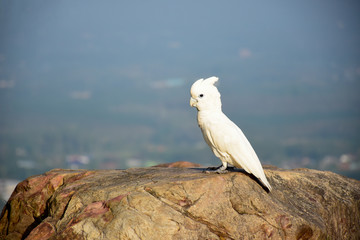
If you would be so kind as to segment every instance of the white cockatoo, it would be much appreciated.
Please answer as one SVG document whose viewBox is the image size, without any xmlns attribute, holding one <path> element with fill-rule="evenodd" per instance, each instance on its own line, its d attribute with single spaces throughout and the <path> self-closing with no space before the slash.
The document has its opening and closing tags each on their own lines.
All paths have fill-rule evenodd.
<svg viewBox="0 0 360 240">
<path fill-rule="evenodd" d="M 214 84 L 218 81 L 218 77 L 209 77 L 211 78 L 197 80 L 192 86 L 190 91 L 191 95 L 190 102 L 190 107 L 196 107 L 198 111 L 198 124 L 201 129 L 204 138 L 206 142 L 210 147 L 213 152 L 222 162 L 222 165 L 214 171 L 220 173 L 225 173 L 229 163 L 230 164 L 238 168 L 242 168 L 247 172 L 258 178 L 270 192 L 271 187 L 265 175 L 261 164 L 253 148 L 239 127 L 234 123 L 222 112 L 220 94 L 218 90 Z"/>
</svg>

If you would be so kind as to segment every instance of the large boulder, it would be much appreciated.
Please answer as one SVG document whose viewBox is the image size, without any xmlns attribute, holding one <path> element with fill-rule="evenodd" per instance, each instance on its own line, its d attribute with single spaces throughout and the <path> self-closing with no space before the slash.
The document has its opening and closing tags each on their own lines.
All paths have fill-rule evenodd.
<svg viewBox="0 0 360 240">
<path fill-rule="evenodd" d="M 19 183 L 2 212 L 0 222 L 0 239 L 177 239 L 360 239 L 360 182 L 334 173 L 305 169 L 287 170 L 268 167 L 265 172 L 273 189 L 269 194 L 256 181 L 247 174 L 239 170 L 220 175 L 214 173 L 206 174 L 199 168 L 169 168 L 153 167 L 122 170 L 53 170 L 42 175 L 31 177 Z"/>
</svg>

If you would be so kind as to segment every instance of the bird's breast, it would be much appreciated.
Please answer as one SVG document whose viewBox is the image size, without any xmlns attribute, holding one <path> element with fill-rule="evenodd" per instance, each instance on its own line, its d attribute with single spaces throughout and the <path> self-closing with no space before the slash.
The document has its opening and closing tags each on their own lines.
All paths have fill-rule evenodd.
<svg viewBox="0 0 360 240">
<path fill-rule="evenodd" d="M 221 123 L 222 119 L 222 112 L 204 111 L 199 111 L 198 114 L 198 123 L 201 128 L 205 128 L 217 125 L 217 124 Z"/>
</svg>

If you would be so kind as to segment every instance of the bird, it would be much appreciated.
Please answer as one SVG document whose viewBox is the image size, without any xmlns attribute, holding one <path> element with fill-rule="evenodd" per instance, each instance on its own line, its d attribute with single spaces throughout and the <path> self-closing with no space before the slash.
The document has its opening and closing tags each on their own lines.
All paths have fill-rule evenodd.
<svg viewBox="0 0 360 240">
<path fill-rule="evenodd" d="M 222 112 L 221 94 L 220 93 L 215 85 L 220 78 L 214 76 L 205 79 L 201 78 L 194 82 L 190 90 L 190 106 L 197 108 L 197 120 L 205 141 L 209 146 L 216 157 L 220 159 L 222 163 L 214 172 L 219 173 L 219 174 L 228 172 L 229 165 L 243 169 L 248 173 L 254 175 L 268 190 L 270 192 L 272 188 L 267 179 L 259 159 L 255 151 L 241 129 Z"/>
</svg>

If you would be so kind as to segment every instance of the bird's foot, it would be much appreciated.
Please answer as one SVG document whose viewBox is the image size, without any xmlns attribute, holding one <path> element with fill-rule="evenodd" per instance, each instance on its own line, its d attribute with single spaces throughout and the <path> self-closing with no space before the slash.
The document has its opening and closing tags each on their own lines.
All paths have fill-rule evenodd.
<svg viewBox="0 0 360 240">
<path fill-rule="evenodd" d="M 229 172 L 227 169 L 221 170 L 223 169 L 218 168 L 220 169 L 215 170 L 214 172 L 219 174 L 223 174 Z"/>
<path fill-rule="evenodd" d="M 209 167 L 205 170 L 203 171 L 206 173 L 214 173 L 223 174 L 229 172 L 227 169 L 230 169 L 234 167 L 226 167 L 223 165 L 222 165 L 218 167 Z"/>
</svg>

